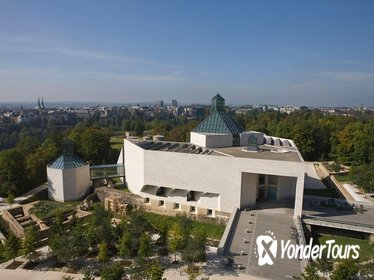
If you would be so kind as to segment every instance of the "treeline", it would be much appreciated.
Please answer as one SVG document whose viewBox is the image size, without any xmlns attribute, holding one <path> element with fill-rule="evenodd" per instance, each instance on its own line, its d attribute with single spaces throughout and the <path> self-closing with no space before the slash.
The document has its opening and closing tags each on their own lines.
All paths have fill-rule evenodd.
<svg viewBox="0 0 374 280">
<path fill-rule="evenodd" d="M 240 124 L 248 130 L 260 131 L 270 135 L 292 139 L 296 144 L 304 159 L 308 161 L 314 161 L 333 160 L 338 163 L 352 166 L 352 177 L 354 182 L 363 188 L 367 192 L 374 192 L 374 118 L 372 115 L 350 116 L 337 116 L 323 115 L 320 111 L 316 111 L 309 110 L 288 114 L 271 111 L 263 112 L 259 112 L 253 111 L 245 115 L 236 115 L 235 117 Z"/>
<path fill-rule="evenodd" d="M 367 163 L 372 160 L 368 154 L 374 149 L 374 142 L 369 140 L 374 138 L 374 117 L 360 117 L 324 115 L 319 110 L 310 110 L 308 111 L 302 111 L 289 114 L 272 111 L 261 112 L 253 111 L 247 114 L 235 115 L 236 120 L 247 130 L 259 131 L 270 135 L 292 139 L 298 147 L 305 160 L 335 160 L 341 163 L 350 164 L 356 164 Z"/>
<path fill-rule="evenodd" d="M 20 139 L 15 147 L 1 151 L 0 154 L 0 196 L 6 196 L 12 194 L 19 195 L 47 181 L 46 166 L 55 160 L 62 152 L 64 138 L 68 138 L 74 143 L 75 149 L 75 153 L 94 164 L 108 163 L 116 161 L 117 152 L 112 150 L 110 146 L 110 138 L 112 134 L 112 130 L 108 128 L 103 128 L 86 124 L 78 124 L 77 126 L 64 132 L 55 131 L 49 132 L 45 140 L 41 141 L 40 138 L 31 134 L 21 134 Z"/>
</svg>

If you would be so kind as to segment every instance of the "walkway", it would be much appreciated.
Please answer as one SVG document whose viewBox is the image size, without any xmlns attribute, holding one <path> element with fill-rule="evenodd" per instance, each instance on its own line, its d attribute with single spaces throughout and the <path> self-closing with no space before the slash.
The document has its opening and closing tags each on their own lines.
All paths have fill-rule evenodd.
<svg viewBox="0 0 374 280">
<path fill-rule="evenodd" d="M 310 225 L 322 226 L 325 227 L 341 229 L 352 231 L 362 232 L 365 233 L 374 234 L 374 224 L 370 225 L 371 224 L 362 224 L 354 222 L 349 222 L 340 220 L 325 218 L 318 217 L 312 216 L 308 216 L 304 215 L 302 219 L 303 223 Z"/>
<path fill-rule="evenodd" d="M 296 240 L 292 236 L 291 226 L 293 226 L 293 213 L 292 209 L 284 208 L 275 208 L 273 209 L 260 210 L 256 211 L 256 220 L 253 235 L 251 253 L 248 261 L 247 272 L 249 274 L 271 279 L 288 279 L 294 277 L 300 277 L 301 273 L 301 265 L 299 259 L 295 259 L 281 258 L 281 241 L 287 242 L 290 241 L 290 244 L 297 244 Z M 269 235 L 273 234 L 277 243 L 277 252 L 272 265 L 268 265 L 258 266 L 258 255 L 259 253 L 257 249 L 256 242 L 257 237 L 264 234 Z"/>
<path fill-rule="evenodd" d="M 286 199 L 285 201 L 268 203 L 259 206 L 268 209 L 258 209 L 246 212 L 242 211 L 238 219 L 237 223 L 233 225 L 234 228 L 231 241 L 228 246 L 228 257 L 232 257 L 234 261 L 234 268 L 239 272 L 245 272 L 252 279 L 259 277 L 267 279 L 288 279 L 293 277 L 300 277 L 301 273 L 301 262 L 297 259 L 281 258 L 281 240 L 290 241 L 290 244 L 296 244 L 296 240 L 292 236 L 292 231 L 291 227 L 294 225 L 293 216 L 293 209 Z M 258 255 L 256 241 L 258 236 L 273 233 L 278 243 L 277 250 L 277 254 L 273 265 L 258 266 Z M 282 207 L 287 204 L 287 207 Z M 268 208 L 265 206 L 272 206 Z"/>
</svg>

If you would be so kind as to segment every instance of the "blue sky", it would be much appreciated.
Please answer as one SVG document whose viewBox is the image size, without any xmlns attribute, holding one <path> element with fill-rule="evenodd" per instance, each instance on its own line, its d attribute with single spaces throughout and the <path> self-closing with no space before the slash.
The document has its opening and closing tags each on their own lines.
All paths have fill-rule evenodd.
<svg viewBox="0 0 374 280">
<path fill-rule="evenodd" d="M 350 105 L 364 104 L 374 106 L 374 1 L 197 1 L 193 0 L 127 1 L 34 1 L 0 0 L 0 101 L 33 101 L 42 95 L 46 101 L 148 102 L 162 99 L 170 102 L 171 98 L 185 103 L 198 102 L 207 103 L 216 92 L 220 92 L 230 104 L 243 104 Z"/>
</svg>

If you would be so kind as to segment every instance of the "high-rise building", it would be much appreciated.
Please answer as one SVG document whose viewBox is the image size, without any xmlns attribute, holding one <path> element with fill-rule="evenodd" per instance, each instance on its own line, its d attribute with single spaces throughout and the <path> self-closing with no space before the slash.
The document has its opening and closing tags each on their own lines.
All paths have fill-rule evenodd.
<svg viewBox="0 0 374 280">
<path fill-rule="evenodd" d="M 156 102 L 156 106 L 159 107 L 163 107 L 164 105 L 163 100 L 160 100 Z"/>
<path fill-rule="evenodd" d="M 172 106 L 173 108 L 177 107 L 177 100 L 172 100 Z"/>
</svg>

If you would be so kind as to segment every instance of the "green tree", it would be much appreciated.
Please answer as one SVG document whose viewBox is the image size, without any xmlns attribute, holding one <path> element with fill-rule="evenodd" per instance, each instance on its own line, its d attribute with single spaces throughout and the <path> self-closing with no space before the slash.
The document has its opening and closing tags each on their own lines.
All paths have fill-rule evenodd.
<svg viewBox="0 0 374 280">
<path fill-rule="evenodd" d="M 193 266 L 188 266 L 186 270 L 187 275 L 189 280 L 195 280 L 201 273 L 200 268 L 198 267 L 196 267 L 192 265 Z"/>
<path fill-rule="evenodd" d="M 112 132 L 110 129 L 97 127 L 93 126 L 87 126 L 79 124 L 70 132 L 69 137 L 76 144 L 77 150 L 76 152 L 81 155 L 85 159 L 91 161 L 94 163 L 99 164 L 110 160 L 110 156 L 111 146 L 110 140 Z"/>
<path fill-rule="evenodd" d="M 114 265 L 109 266 L 105 266 L 102 270 L 100 274 L 101 280 L 122 280 L 122 279 L 125 275 L 124 269 L 123 268 L 120 264 L 116 263 L 112 264 Z"/>
<path fill-rule="evenodd" d="M 10 234 L 8 238 L 5 242 L 4 247 L 4 256 L 8 259 L 13 259 L 13 263 L 14 262 L 21 248 L 21 243 L 19 238 L 12 234 Z"/>
<path fill-rule="evenodd" d="M 12 207 L 12 205 L 13 205 L 15 201 L 15 197 L 13 193 L 9 193 L 6 199 L 6 200 L 10 207 Z"/>
<path fill-rule="evenodd" d="M 162 267 L 157 259 L 153 259 L 155 260 L 151 260 L 151 261 L 148 265 L 146 270 L 145 271 L 145 279 L 148 280 L 162 280 L 162 279 L 165 269 Z"/>
<path fill-rule="evenodd" d="M 206 261 L 206 240 L 207 236 L 205 232 L 196 232 L 193 238 L 192 237 L 188 238 L 186 246 L 182 251 L 182 260 L 193 263 L 196 262 Z"/>
<path fill-rule="evenodd" d="M 92 214 L 89 219 L 87 227 L 87 234 L 90 246 L 95 246 L 100 243 L 104 242 L 108 244 L 112 241 L 113 236 L 113 232 L 111 224 L 111 213 L 105 210 L 102 205 L 96 205 Z"/>
<path fill-rule="evenodd" d="M 88 250 L 88 244 L 84 241 L 86 240 L 81 229 L 81 225 L 78 224 L 76 227 L 72 228 L 69 232 L 65 232 L 64 234 L 56 234 L 52 236 L 52 240 L 50 240 L 50 246 L 53 253 L 59 260 L 64 262 L 73 261 L 73 266 L 75 266 L 76 259 Z"/>
<path fill-rule="evenodd" d="M 139 245 L 138 256 L 145 258 L 146 258 L 149 256 L 151 248 L 151 240 L 148 234 L 144 232 L 143 232 L 140 237 L 139 240 Z"/>
<path fill-rule="evenodd" d="M 129 231 L 125 231 L 119 241 L 118 248 L 119 246 L 119 255 L 123 257 L 127 256 L 131 256 L 132 248 L 132 237 Z"/>
<path fill-rule="evenodd" d="M 180 251 L 185 247 L 188 236 L 186 236 L 183 228 L 181 224 L 179 223 L 174 223 L 171 227 L 168 234 L 168 247 L 170 251 L 170 252 L 174 253 L 174 262 L 176 262 L 176 253 Z"/>
<path fill-rule="evenodd" d="M 0 195 L 3 196 L 7 193 L 11 191 L 18 195 L 23 193 L 27 184 L 26 180 L 25 159 L 24 157 L 17 149 L 13 148 L 0 152 Z M 10 186 L 14 186 L 13 191 L 5 188 Z"/>
<path fill-rule="evenodd" d="M 353 166 L 351 169 L 351 173 L 353 182 L 359 186 L 363 188 L 366 193 L 370 193 L 374 192 L 374 161 L 368 165 L 364 164 L 357 166 Z"/>
<path fill-rule="evenodd" d="M 352 280 L 356 279 L 358 272 L 359 272 L 358 265 L 355 261 L 348 259 L 349 260 L 344 260 L 339 263 L 335 268 L 332 273 L 331 277 L 331 280 Z"/>
<path fill-rule="evenodd" d="M 318 280 L 321 278 L 318 275 L 318 273 L 316 265 L 314 262 L 310 262 L 305 268 L 302 274 L 302 279 L 305 280 Z"/>
<path fill-rule="evenodd" d="M 22 244 L 23 246 L 23 252 L 29 259 L 30 262 L 31 260 L 32 256 L 36 254 L 36 251 L 38 239 L 38 233 L 37 229 L 33 226 L 28 226 L 25 230 Z"/>
<path fill-rule="evenodd" d="M 333 263 L 325 256 L 323 256 L 323 257 L 317 260 L 316 265 L 317 269 L 321 272 L 322 272 L 324 278 L 326 274 L 331 272 L 333 269 Z"/>
<path fill-rule="evenodd" d="M 104 242 L 102 243 L 100 243 L 99 246 L 98 260 L 102 262 L 106 262 L 109 261 L 110 258 L 108 254 L 108 247 L 106 243 Z"/>
</svg>

